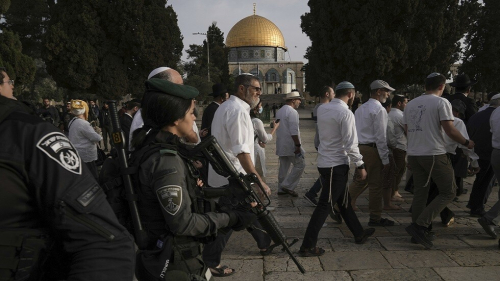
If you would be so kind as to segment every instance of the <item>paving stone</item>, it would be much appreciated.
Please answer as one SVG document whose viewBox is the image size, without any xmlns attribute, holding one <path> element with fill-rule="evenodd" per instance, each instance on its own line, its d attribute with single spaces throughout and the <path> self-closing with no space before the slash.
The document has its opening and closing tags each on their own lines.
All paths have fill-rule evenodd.
<svg viewBox="0 0 500 281">
<path fill-rule="evenodd" d="M 390 264 L 387 261 L 379 252 L 374 252 L 369 251 L 365 252 L 339 252 L 325 253 L 320 259 L 323 265 L 324 270 L 328 271 L 333 270 L 349 270 L 370 269 L 374 269 L 391 268 Z"/>
<path fill-rule="evenodd" d="M 435 271 L 441 276 L 443 280 L 448 281 L 453 281 L 457 280 L 464 281 L 490 280 L 498 280 L 500 275 L 500 266 L 486 266 L 484 267 L 471 267 L 449 268 L 434 268 Z"/>
<path fill-rule="evenodd" d="M 267 273 L 279 271 L 283 272 L 285 271 L 289 271 L 300 272 L 297 266 L 294 262 L 290 257 L 276 257 L 270 256 L 264 258 L 264 271 Z M 322 266 L 318 257 L 310 257 L 306 258 L 300 257 L 296 257 L 299 262 L 307 272 L 314 271 L 323 271 Z"/>
<path fill-rule="evenodd" d="M 481 234 L 479 235 L 470 235 L 458 236 L 460 239 L 469 245 L 475 248 L 485 248 L 485 250 L 490 250 L 499 248 L 498 247 L 498 239 L 494 239 L 488 235 L 486 234 Z"/>
<path fill-rule="evenodd" d="M 379 251 L 384 250 L 378 241 L 378 240 L 373 237 L 369 237 L 364 244 L 356 244 L 353 238 L 335 238 L 329 239 L 333 249 L 336 252 L 344 252 L 367 251 Z"/>
<path fill-rule="evenodd" d="M 222 280 L 226 281 L 233 280 L 258 281 L 264 280 L 263 276 L 264 272 L 262 259 L 251 260 L 231 259 L 225 259 L 221 260 L 221 265 L 226 265 L 230 268 L 232 268 L 236 270 L 235 274 L 225 277 L 214 277 L 215 280 Z"/>
<path fill-rule="evenodd" d="M 495 266 L 500 265 L 500 253 L 497 248 L 494 250 L 487 251 L 474 249 L 468 250 L 456 250 L 444 251 L 448 256 L 461 266 Z"/>
<path fill-rule="evenodd" d="M 416 250 L 420 250 L 424 248 L 422 245 L 418 244 L 414 244 L 410 242 L 410 236 L 405 236 L 407 237 L 379 237 L 375 238 L 381 243 L 382 247 L 389 251 L 401 251 Z"/>
<path fill-rule="evenodd" d="M 391 251 L 381 252 L 393 268 L 408 268 L 431 267 L 449 267 L 458 266 L 458 264 L 456 263 L 445 254 L 441 251 L 435 250 L 422 250 L 420 251 Z"/>
<path fill-rule="evenodd" d="M 306 272 L 306 274 L 301 274 L 298 272 L 272 272 L 266 275 L 264 281 L 288 281 L 292 280 L 297 281 L 319 281 L 317 280 L 326 281 L 331 281 L 329 280 L 336 281 L 350 281 L 352 280 L 349 274 L 345 271 L 330 271 L 326 272 Z"/>
<path fill-rule="evenodd" d="M 350 273 L 354 281 L 363 280 L 381 280 L 388 281 L 392 280 L 397 281 L 401 280 L 410 281 L 419 281 L 423 280 L 430 281 L 439 281 L 443 279 L 439 276 L 436 272 L 430 268 L 418 268 L 414 269 L 395 269 L 389 270 L 385 269 L 373 270 L 361 270 L 351 271 Z"/>
</svg>

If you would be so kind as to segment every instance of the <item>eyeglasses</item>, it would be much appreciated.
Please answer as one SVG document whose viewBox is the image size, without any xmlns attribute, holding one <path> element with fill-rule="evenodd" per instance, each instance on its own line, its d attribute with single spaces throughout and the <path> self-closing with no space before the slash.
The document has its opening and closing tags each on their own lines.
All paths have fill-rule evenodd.
<svg viewBox="0 0 500 281">
<path fill-rule="evenodd" d="M 10 80 L 8 81 L 2 81 L 2 83 L 0 83 L 0 84 L 7 83 L 10 85 L 14 86 L 14 80 Z"/>
<path fill-rule="evenodd" d="M 243 86 L 250 87 L 254 88 L 257 92 L 261 92 L 262 90 L 262 88 L 253 86 L 251 85 L 245 85 Z"/>
</svg>

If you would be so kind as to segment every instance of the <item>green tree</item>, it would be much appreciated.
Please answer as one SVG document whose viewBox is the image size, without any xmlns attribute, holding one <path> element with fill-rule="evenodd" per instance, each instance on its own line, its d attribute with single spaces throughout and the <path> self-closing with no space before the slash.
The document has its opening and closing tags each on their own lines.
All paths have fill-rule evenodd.
<svg viewBox="0 0 500 281">
<path fill-rule="evenodd" d="M 500 87 L 500 81 L 498 77 L 500 77 L 500 35 L 497 30 L 500 26 L 500 1 L 490 0 L 484 0 L 479 16 L 477 17 L 471 30 L 468 34 L 465 41 L 466 45 L 462 66 L 458 69 L 462 73 L 467 73 L 470 77 L 479 80 L 474 89 L 484 92 L 495 91 L 499 91 Z"/>
<path fill-rule="evenodd" d="M 466 32 L 470 15 L 476 0 L 457 1 L 453 0 L 434 1 L 430 0 L 382 0 L 372 1 L 350 0 L 309 0 L 310 13 L 303 14 L 301 26 L 303 30 L 310 38 L 312 43 L 307 52 L 308 64 L 306 70 L 307 90 L 316 95 L 321 86 L 345 80 L 350 81 L 366 94 L 370 82 L 376 79 L 384 79 L 397 86 L 419 82 L 432 71 L 446 71 L 454 61 L 454 56 L 458 50 L 457 43 Z"/>
<path fill-rule="evenodd" d="M 185 84 L 196 87 L 200 90 L 201 96 L 197 99 L 201 100 L 205 99 L 205 95 L 211 92 L 211 86 L 215 83 L 221 83 L 227 86 L 226 87 L 230 86 L 230 79 L 228 61 L 229 48 L 226 47 L 224 43 L 224 34 L 216 25 L 214 21 L 207 31 L 209 38 L 210 73 L 210 83 L 204 83 L 200 79 L 204 78 L 208 82 L 207 73 L 207 40 L 203 40 L 203 45 L 191 44 L 186 52 L 188 53 L 188 57 L 191 61 L 184 64 L 184 69 L 187 73 L 187 77 Z"/>
<path fill-rule="evenodd" d="M 0 65 L 6 67 L 10 77 L 16 81 L 14 93 L 17 97 L 25 88 L 28 85 L 33 81 L 36 68 L 33 59 L 22 53 L 22 45 L 17 35 L 10 31 L 2 31 L 0 34 Z"/>
<path fill-rule="evenodd" d="M 66 88 L 70 89 L 73 95 L 85 93 L 96 94 L 103 98 L 120 98 L 128 93 L 140 97 L 144 91 L 144 81 L 151 70 L 159 66 L 176 66 L 179 62 L 183 46 L 182 39 L 177 23 L 177 17 L 172 7 L 166 5 L 166 0 L 138 0 L 104 1 L 95 0 L 81 1 L 59 0 L 51 10 L 51 19 L 46 33 L 44 57 L 47 64 L 47 69 L 57 82 Z"/>
</svg>

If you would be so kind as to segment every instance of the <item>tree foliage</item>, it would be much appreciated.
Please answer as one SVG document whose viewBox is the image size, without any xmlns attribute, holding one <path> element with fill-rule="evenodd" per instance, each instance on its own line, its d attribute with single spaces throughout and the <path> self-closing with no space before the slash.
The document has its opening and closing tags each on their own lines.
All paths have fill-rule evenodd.
<svg viewBox="0 0 500 281">
<path fill-rule="evenodd" d="M 184 70 L 186 71 L 187 77 L 185 84 L 197 87 L 201 94 L 201 96 L 197 99 L 201 100 L 205 99 L 205 95 L 211 92 L 213 83 L 221 83 L 227 86 L 230 86 L 230 79 L 228 61 L 229 48 L 226 47 L 224 43 L 224 34 L 216 25 L 216 21 L 208 28 L 207 33 L 209 37 L 210 74 L 210 81 L 208 81 L 207 74 L 207 40 L 203 40 L 203 45 L 191 44 L 186 52 L 188 53 L 188 58 L 192 60 L 184 64 Z M 207 83 L 202 82 L 203 77 Z"/>
<path fill-rule="evenodd" d="M 483 0 L 484 6 L 483 5 L 480 12 L 465 40 L 466 46 L 464 54 L 463 63 L 459 70 L 463 73 L 467 73 L 470 77 L 479 80 L 474 89 L 484 92 L 500 90 L 500 35 L 498 32 L 500 25 L 500 1 L 496 0 Z"/>
<path fill-rule="evenodd" d="M 459 50 L 458 42 L 466 32 L 477 0 L 458 1 L 454 0 L 435 1 L 431 0 L 381 0 L 373 1 L 351 0 L 309 0 L 310 13 L 303 14 L 301 26 L 304 32 L 310 37 L 312 44 L 305 56 L 310 60 L 306 67 L 306 87 L 314 96 L 323 85 L 329 85 L 334 81 L 338 82 L 347 80 L 355 84 L 357 88 L 366 92 L 371 81 L 378 79 L 383 79 L 397 86 L 418 83 L 431 72 L 436 71 L 447 73 Z"/>
<path fill-rule="evenodd" d="M 183 47 L 181 34 L 177 24 L 177 16 L 171 6 L 165 7 L 167 0 L 119 0 L 102 1 L 96 0 L 82 1 L 58 0 L 51 11 L 51 16 L 45 40 L 43 56 L 49 72 L 59 84 L 78 94 L 85 93 L 96 94 L 104 98 L 120 98 L 128 93 L 140 97 L 144 91 L 144 83 L 149 72 L 153 69 L 160 66 L 170 66 L 175 67 L 179 61 Z"/>
</svg>

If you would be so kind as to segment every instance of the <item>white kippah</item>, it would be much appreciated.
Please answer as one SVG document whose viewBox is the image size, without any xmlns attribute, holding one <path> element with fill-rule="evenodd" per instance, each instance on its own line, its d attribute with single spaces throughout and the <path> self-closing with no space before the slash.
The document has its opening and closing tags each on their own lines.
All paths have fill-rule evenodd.
<svg viewBox="0 0 500 281">
<path fill-rule="evenodd" d="M 152 71 L 151 72 L 148 76 L 148 80 L 152 78 L 154 76 L 159 73 L 167 70 L 171 68 L 168 67 L 161 67 L 157 68 Z"/>
</svg>

